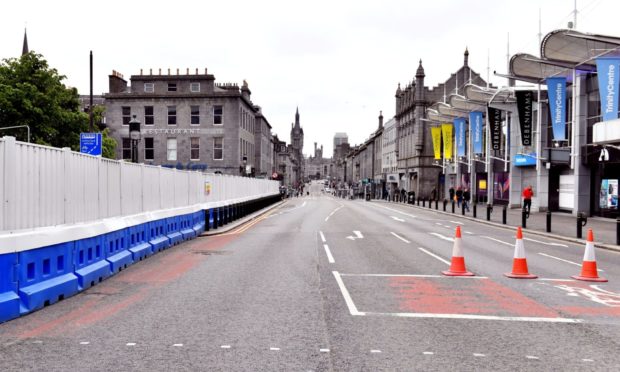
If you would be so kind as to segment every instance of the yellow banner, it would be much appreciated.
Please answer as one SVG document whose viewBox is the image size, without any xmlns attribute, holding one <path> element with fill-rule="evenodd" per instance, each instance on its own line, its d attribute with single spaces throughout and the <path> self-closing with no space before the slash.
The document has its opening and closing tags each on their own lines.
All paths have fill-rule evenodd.
<svg viewBox="0 0 620 372">
<path fill-rule="evenodd" d="M 448 123 L 443 125 L 442 123 L 441 128 L 443 136 L 444 159 L 452 159 L 453 139 L 453 124 Z"/>
<path fill-rule="evenodd" d="M 441 127 L 437 126 L 433 127 L 431 127 L 432 143 L 433 143 L 434 157 L 435 160 L 440 160 L 441 158 Z"/>
</svg>

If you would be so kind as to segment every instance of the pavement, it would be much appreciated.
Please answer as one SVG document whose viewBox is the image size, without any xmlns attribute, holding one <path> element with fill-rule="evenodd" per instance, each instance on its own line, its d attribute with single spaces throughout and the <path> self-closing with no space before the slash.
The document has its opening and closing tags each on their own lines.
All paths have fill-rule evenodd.
<svg viewBox="0 0 620 372">
<path fill-rule="evenodd" d="M 547 212 L 531 212 L 526 221 L 526 230 L 542 236 L 546 236 L 571 242 L 585 244 L 588 228 L 593 230 L 595 246 L 606 249 L 620 251 L 620 246 L 616 244 L 618 224 L 615 219 L 596 217 L 588 217 L 586 223 L 582 228 L 582 239 L 577 238 L 577 219 L 569 213 L 557 212 L 551 214 L 551 233 L 546 232 Z M 490 221 L 486 221 L 486 204 L 477 205 L 476 221 L 496 226 L 504 226 L 515 230 L 517 226 L 522 226 L 522 209 L 507 209 L 506 226 L 502 222 L 502 206 L 497 205 L 493 208 Z M 472 205 L 469 211 L 462 215 L 462 210 L 455 206 L 454 217 L 474 220 Z M 372 202 L 395 204 L 401 204 L 413 208 L 429 209 L 427 203 L 425 207 L 416 205 L 372 199 Z M 432 210 L 443 214 L 443 202 L 438 202 L 438 210 L 435 210 L 435 203 L 432 203 Z M 449 202 L 446 207 L 446 213 L 452 216 L 451 205 Z"/>
<path fill-rule="evenodd" d="M 291 199 L 227 231 L 183 243 L 140 262 L 84 292 L 26 316 L 0 324 L 0 371 L 130 370 L 135 371 L 499 371 L 555 371 L 620 370 L 620 252 L 596 250 L 599 275 L 610 280 L 606 283 L 579 282 L 570 277 L 580 272 L 584 244 L 523 232 L 529 270 L 538 279 L 511 279 L 503 275 L 512 268 L 515 239 L 514 230 L 404 205 L 338 199 L 324 194 L 313 183 L 310 196 Z M 451 262 L 456 226 L 462 230 L 461 245 L 471 277 L 450 277 L 442 275 Z"/>
</svg>

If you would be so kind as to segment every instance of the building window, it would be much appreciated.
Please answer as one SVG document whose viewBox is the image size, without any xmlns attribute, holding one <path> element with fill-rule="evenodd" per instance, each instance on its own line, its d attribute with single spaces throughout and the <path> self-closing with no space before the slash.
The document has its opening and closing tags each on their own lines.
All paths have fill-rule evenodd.
<svg viewBox="0 0 620 372">
<path fill-rule="evenodd" d="M 154 83 L 145 83 L 144 86 L 144 92 L 149 93 L 153 93 L 154 91 Z"/>
<path fill-rule="evenodd" d="M 215 125 L 222 125 L 223 121 L 222 122 L 223 116 L 223 106 L 219 105 L 215 105 L 214 107 L 213 105 L 213 116 L 214 114 L 213 123 Z"/>
<path fill-rule="evenodd" d="M 176 111 L 176 106 L 169 106 L 167 107 L 168 111 L 168 125 L 175 125 L 177 124 Z"/>
<path fill-rule="evenodd" d="M 145 150 L 144 159 L 147 160 L 154 160 L 154 139 L 151 137 L 147 137 L 145 138 L 144 139 L 144 144 Z"/>
<path fill-rule="evenodd" d="M 167 88 L 168 92 L 176 92 L 177 90 L 177 84 L 175 83 L 168 83 Z"/>
<path fill-rule="evenodd" d="M 191 83 L 190 86 L 190 91 L 193 92 L 200 92 L 200 83 Z"/>
<path fill-rule="evenodd" d="M 190 106 L 191 114 L 191 125 L 199 125 L 200 123 L 200 106 Z"/>
<path fill-rule="evenodd" d="M 131 160 L 131 142 L 130 138 L 122 138 L 122 159 L 125 160 Z"/>
<path fill-rule="evenodd" d="M 223 160 L 223 138 L 221 137 L 214 137 L 213 140 L 213 159 L 216 160 Z"/>
<path fill-rule="evenodd" d="M 175 138 L 168 138 L 167 141 L 167 160 L 170 161 L 176 161 L 177 159 L 177 139 Z"/>
<path fill-rule="evenodd" d="M 191 137 L 190 140 L 190 160 L 198 160 L 200 159 L 199 152 L 199 137 Z"/>
<path fill-rule="evenodd" d="M 145 125 L 154 125 L 154 110 L 153 106 L 144 106 L 144 121 Z"/>
<path fill-rule="evenodd" d="M 122 106 L 122 121 L 123 125 L 129 125 L 130 119 L 131 121 L 131 107 L 127 106 Z"/>
</svg>

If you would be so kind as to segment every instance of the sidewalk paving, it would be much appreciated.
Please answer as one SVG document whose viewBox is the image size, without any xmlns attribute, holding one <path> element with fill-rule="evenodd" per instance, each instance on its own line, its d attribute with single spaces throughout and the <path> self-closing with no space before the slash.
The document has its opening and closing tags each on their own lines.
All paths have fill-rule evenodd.
<svg viewBox="0 0 620 372">
<path fill-rule="evenodd" d="M 588 229 L 593 229 L 595 245 L 602 248 L 613 250 L 620 251 L 620 246 L 616 244 L 616 232 L 617 224 L 615 219 L 608 219 L 597 217 L 588 217 L 587 223 L 582 229 L 582 239 L 577 239 L 577 225 L 576 218 L 569 213 L 556 212 L 552 213 L 551 233 L 546 233 L 546 212 L 531 212 L 529 217 L 526 222 L 526 228 L 523 232 L 528 231 L 539 235 L 543 235 L 575 243 L 585 243 Z M 477 216 L 476 221 L 480 222 L 513 229 L 521 225 L 522 220 L 521 209 L 507 209 L 507 225 L 502 225 L 502 205 L 495 205 L 491 214 L 491 221 L 486 221 L 486 204 L 479 204 L 477 207 Z M 436 211 L 434 201 L 432 204 L 432 210 L 426 203 L 426 207 L 422 207 L 421 201 L 420 206 L 402 203 L 390 202 L 379 200 L 372 200 L 385 203 L 406 205 L 413 208 L 419 208 L 444 213 L 459 218 L 464 218 L 473 220 L 473 206 L 470 206 L 470 211 L 463 216 L 461 209 L 455 207 L 455 213 L 451 214 L 451 205 L 449 202 L 446 207 L 446 212 L 443 212 L 443 202 L 438 202 L 438 210 Z"/>
</svg>

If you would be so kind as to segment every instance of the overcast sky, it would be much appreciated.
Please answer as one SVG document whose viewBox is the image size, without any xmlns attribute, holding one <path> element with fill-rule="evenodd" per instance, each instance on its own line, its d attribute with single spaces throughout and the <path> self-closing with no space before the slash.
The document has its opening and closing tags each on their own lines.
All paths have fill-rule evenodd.
<svg viewBox="0 0 620 372">
<path fill-rule="evenodd" d="M 21 52 L 24 28 L 27 24 L 30 49 L 42 54 L 54 68 L 67 77 L 66 84 L 77 87 L 81 94 L 88 94 L 88 52 L 93 49 L 95 61 L 94 91 L 97 95 L 108 91 L 107 77 L 113 69 L 128 77 L 144 69 L 207 69 L 220 82 L 241 82 L 246 78 L 251 89 L 253 102 L 261 106 L 275 133 L 288 142 L 295 111 L 298 105 L 305 134 L 304 154 L 312 154 L 314 141 L 324 145 L 325 156 L 331 156 L 334 132 L 347 132 L 351 144 L 361 143 L 377 127 L 379 110 L 383 110 L 386 121 L 394 115 L 394 95 L 398 82 L 405 84 L 414 77 L 419 58 L 423 61 L 427 85 L 436 85 L 462 66 L 464 49 L 468 46 L 470 53 L 470 66 L 487 78 L 487 55 L 490 60 L 491 82 L 503 86 L 504 79 L 493 77 L 493 71 L 506 72 L 508 33 L 510 37 L 510 53 L 527 52 L 538 55 L 538 13 L 541 8 L 543 35 L 554 29 L 563 28 L 573 17 L 574 0 L 466 1 L 363 0 L 345 1 L 246 0 L 228 1 L 117 1 L 21 0 L 4 3 L 2 11 L 0 58 L 18 57 Z M 619 36 L 620 0 L 578 0 L 577 30 Z"/>
</svg>

